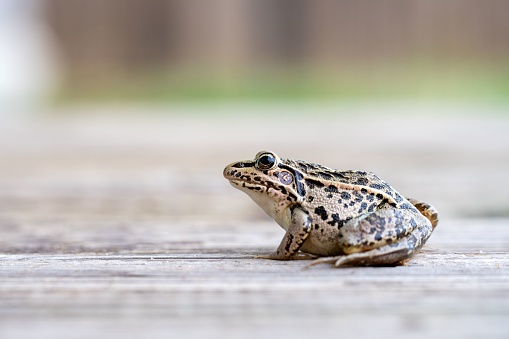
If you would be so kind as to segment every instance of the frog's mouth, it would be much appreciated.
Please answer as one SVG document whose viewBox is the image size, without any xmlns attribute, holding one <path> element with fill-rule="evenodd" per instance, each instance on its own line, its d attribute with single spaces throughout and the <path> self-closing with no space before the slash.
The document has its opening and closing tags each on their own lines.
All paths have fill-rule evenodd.
<svg viewBox="0 0 509 339">
<path fill-rule="evenodd" d="M 254 181 L 253 177 L 247 174 L 243 174 L 239 172 L 235 172 L 235 170 L 227 171 L 225 169 L 224 176 L 230 182 L 233 187 L 240 189 L 247 189 L 256 191 L 261 192 L 265 191 L 268 188 L 260 181 Z"/>
<path fill-rule="evenodd" d="M 233 178 L 235 179 L 228 179 L 233 187 L 246 191 L 246 190 L 255 191 L 261 193 L 265 192 L 268 188 L 266 186 L 249 181 L 244 180 L 240 180 L 237 178 Z"/>
<path fill-rule="evenodd" d="M 254 162 L 237 162 L 239 163 L 234 163 L 226 167 L 223 172 L 224 177 L 229 180 L 232 186 L 246 192 L 250 191 L 253 192 L 262 193 L 266 192 L 271 185 L 267 185 L 267 183 L 256 173 L 250 173 L 248 169 L 254 167 Z"/>
</svg>

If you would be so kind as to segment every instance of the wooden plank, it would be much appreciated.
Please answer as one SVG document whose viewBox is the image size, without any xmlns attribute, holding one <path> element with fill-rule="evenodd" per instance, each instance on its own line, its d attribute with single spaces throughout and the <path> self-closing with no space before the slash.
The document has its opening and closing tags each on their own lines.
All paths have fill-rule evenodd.
<svg viewBox="0 0 509 339">
<path fill-rule="evenodd" d="M 3 254 L 0 258 L 0 337 L 31 337 L 35 332 L 45 337 L 64 337 L 71 333 L 80 332 L 79 337 L 121 335 L 129 338 L 141 335 L 164 337 L 169 333 L 187 336 L 231 337 L 241 335 L 249 338 L 261 335 L 282 334 L 302 338 L 316 333 L 325 335 L 339 331 L 348 336 L 360 331 L 366 336 L 381 333 L 389 335 L 445 336 L 478 336 L 487 334 L 502 338 L 508 334 L 507 317 L 509 310 L 509 221 L 464 221 L 458 220 L 443 225 L 433 241 L 406 266 L 387 268 L 335 268 L 325 265 L 303 270 L 304 261 L 280 262 L 252 258 L 253 254 L 269 251 L 264 245 L 278 241 L 280 234 L 272 222 L 239 224 L 237 230 L 209 230 L 207 224 L 186 231 L 184 227 L 176 227 L 168 239 L 194 237 L 195 241 L 206 246 L 192 249 L 187 242 L 172 241 L 173 255 L 122 246 L 123 250 L 110 254 L 83 253 L 41 254 Z M 466 230 L 483 226 L 489 228 L 499 244 L 493 248 L 463 232 L 466 224 Z M 157 241 L 151 239 L 153 248 L 165 248 L 167 239 L 162 237 Z M 261 233 L 248 234 L 254 229 L 261 229 Z"/>
<path fill-rule="evenodd" d="M 479 337 L 508 338 L 509 329 L 509 219 L 504 216 L 506 191 L 497 189 L 505 183 L 504 178 L 496 185 L 486 181 L 486 175 L 478 175 L 482 164 L 472 164 L 474 169 L 457 172 L 467 158 L 460 157 L 449 163 L 442 148 L 431 155 L 444 160 L 444 165 L 434 162 L 421 162 L 412 149 L 388 138 L 401 157 L 421 163 L 420 169 L 369 153 L 370 142 L 353 146 L 366 158 L 380 160 L 382 170 L 393 174 L 405 189 L 438 202 L 443 211 L 442 220 L 426 246 L 407 266 L 371 268 L 333 268 L 325 264 L 304 271 L 305 261 L 282 262 L 254 259 L 254 255 L 269 252 L 277 246 L 284 232 L 260 212 L 248 198 L 230 188 L 221 176 L 222 165 L 242 157 L 236 151 L 219 157 L 218 152 L 202 150 L 191 141 L 181 147 L 166 135 L 168 129 L 176 132 L 194 126 L 192 117 L 179 122 L 144 119 L 119 133 L 111 122 L 78 117 L 52 125 L 44 121 L 20 126 L 17 133 L 0 135 L 0 294 L 0 338 L 90 338 L 185 337 L 234 338 L 335 336 L 358 337 Z M 509 143 L 489 143 L 491 155 L 460 132 L 460 139 L 474 158 L 497 161 L 497 173 L 509 169 L 506 152 Z M 506 141 L 502 120 L 488 126 L 493 140 Z M 487 198 L 471 211 L 476 217 L 465 214 L 475 197 Z M 228 149 L 229 139 L 213 140 L 219 149 Z M 315 139 L 302 151 L 312 153 L 313 145 L 320 149 L 319 139 Z M 415 144 L 424 146 L 429 138 L 417 133 Z M 421 185 L 413 176 L 417 173 L 431 175 Z M 359 121 L 342 121 L 347 131 L 353 130 Z M 76 135 L 66 144 L 60 145 L 57 136 Z M 114 137 L 97 142 L 97 133 L 107 136 L 110 131 Z M 451 119 L 448 131 L 462 130 Z M 234 123 L 223 121 L 227 130 L 240 127 Z M 37 142 L 26 140 L 27 131 L 38 138 Z M 397 121 L 378 122 L 387 129 Z M 187 150 L 188 161 L 179 153 Z M 279 136 L 267 140 L 277 144 Z M 464 127 L 477 125 L 467 120 Z M 204 124 L 195 127 L 205 132 Z"/>
</svg>

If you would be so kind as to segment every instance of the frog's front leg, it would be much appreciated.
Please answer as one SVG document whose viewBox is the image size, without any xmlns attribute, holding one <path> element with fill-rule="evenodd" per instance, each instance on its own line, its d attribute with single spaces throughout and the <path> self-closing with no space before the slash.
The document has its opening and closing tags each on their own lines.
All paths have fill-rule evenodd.
<svg viewBox="0 0 509 339">
<path fill-rule="evenodd" d="M 328 257 L 316 260 L 311 265 L 323 263 L 334 263 L 336 267 L 343 265 L 361 265 L 368 266 L 395 265 L 411 257 L 425 242 L 431 234 L 432 228 L 430 221 L 417 211 L 410 209 L 393 209 L 380 210 L 372 213 L 349 221 L 340 231 L 345 252 L 350 254 L 334 257 Z"/>
<path fill-rule="evenodd" d="M 305 241 L 308 237 L 311 230 L 311 217 L 299 207 L 291 207 L 291 222 L 281 242 L 276 251 L 266 256 L 256 256 L 259 258 L 278 260 L 288 260 L 295 259 L 295 256 Z"/>
</svg>

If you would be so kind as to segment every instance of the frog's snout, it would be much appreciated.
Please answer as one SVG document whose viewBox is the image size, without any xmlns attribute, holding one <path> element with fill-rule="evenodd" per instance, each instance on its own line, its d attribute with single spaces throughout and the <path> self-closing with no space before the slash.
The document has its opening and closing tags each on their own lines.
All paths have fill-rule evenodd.
<svg viewBox="0 0 509 339">
<path fill-rule="evenodd" d="M 223 172 L 223 176 L 227 179 L 231 180 L 230 179 L 235 177 L 235 175 L 240 176 L 240 172 L 245 168 L 249 168 L 254 166 L 254 162 L 250 161 L 242 161 L 240 162 L 234 162 L 224 168 Z"/>
<path fill-rule="evenodd" d="M 225 167 L 223 171 L 223 175 L 227 180 L 229 177 L 230 167 L 231 169 L 230 165 L 229 165 Z"/>
<path fill-rule="evenodd" d="M 225 167 L 223 171 L 223 176 L 227 179 L 229 180 L 233 178 L 236 173 L 238 173 L 238 170 L 235 169 L 241 167 L 237 165 L 240 163 L 236 162 L 234 163 L 232 163 Z"/>
</svg>

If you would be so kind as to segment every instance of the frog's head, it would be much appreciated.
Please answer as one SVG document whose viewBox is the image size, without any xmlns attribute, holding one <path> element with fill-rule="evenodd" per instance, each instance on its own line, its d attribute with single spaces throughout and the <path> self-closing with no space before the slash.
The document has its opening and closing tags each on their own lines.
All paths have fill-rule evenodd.
<svg viewBox="0 0 509 339">
<path fill-rule="evenodd" d="M 232 185 L 246 193 L 269 215 L 281 224 L 281 215 L 291 204 L 301 203 L 304 199 L 305 191 L 302 182 L 302 173 L 297 170 L 291 161 L 279 158 L 275 153 L 268 151 L 262 151 L 257 154 L 254 160 L 236 162 L 229 165 L 225 168 L 223 173 L 225 178 L 229 180 Z"/>
</svg>

